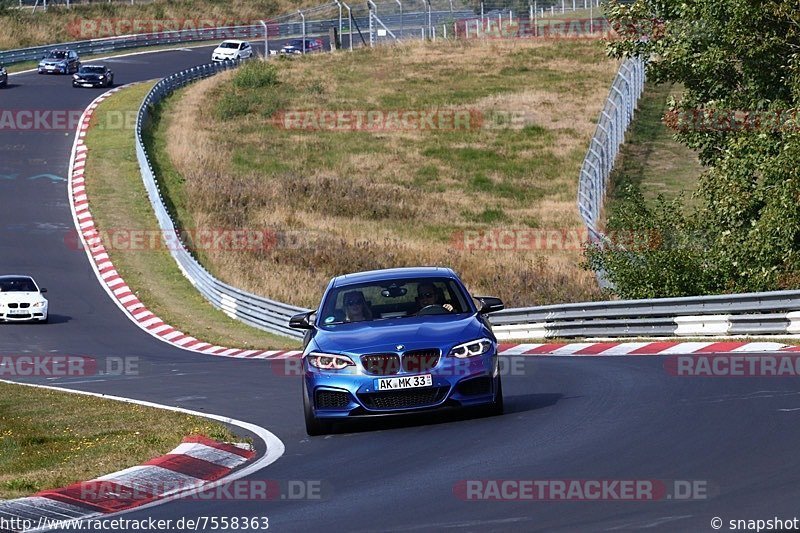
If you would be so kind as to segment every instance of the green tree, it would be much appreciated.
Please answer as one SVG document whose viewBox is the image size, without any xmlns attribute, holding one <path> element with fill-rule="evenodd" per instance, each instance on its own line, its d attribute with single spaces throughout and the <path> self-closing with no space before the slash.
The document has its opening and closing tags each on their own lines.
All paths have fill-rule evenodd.
<svg viewBox="0 0 800 533">
<path fill-rule="evenodd" d="M 684 244 L 661 256 L 650 250 L 624 250 L 617 246 L 588 249 L 589 265 L 606 269 L 620 296 L 652 297 L 797 288 L 800 277 L 800 138 L 796 112 L 800 95 L 800 4 L 795 2 L 744 0 L 638 0 L 632 3 L 609 0 L 606 13 L 620 36 L 608 44 L 609 54 L 615 57 L 638 56 L 646 59 L 649 82 L 679 82 L 686 88 L 680 100 L 671 102 L 667 118 L 677 128 L 676 139 L 697 151 L 706 170 L 700 178 L 698 208 L 684 216 L 680 205 L 646 206 L 640 197 L 618 209 L 619 213 L 608 218 L 610 228 L 646 223 L 640 217 L 671 216 L 677 222 L 673 232 L 681 236 L 663 240 L 663 247 L 679 241 Z M 635 274 L 644 260 L 657 263 L 666 283 L 660 285 Z M 698 281 L 680 284 L 689 267 Z M 696 238 L 694 246 L 685 244 Z"/>
</svg>

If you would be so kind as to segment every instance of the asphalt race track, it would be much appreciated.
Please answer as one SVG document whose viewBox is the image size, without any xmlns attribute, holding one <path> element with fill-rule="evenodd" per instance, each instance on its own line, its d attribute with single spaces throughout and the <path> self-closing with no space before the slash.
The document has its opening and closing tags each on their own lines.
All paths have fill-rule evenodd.
<svg viewBox="0 0 800 533">
<path fill-rule="evenodd" d="M 49 292 L 51 323 L 47 325 L 0 324 L 0 355 L 66 354 L 139 358 L 139 375 L 38 379 L 42 383 L 157 402 L 236 418 L 268 428 L 286 444 L 286 455 L 249 479 L 319 483 L 322 499 L 180 501 L 124 514 L 124 519 L 268 516 L 271 530 L 436 531 L 455 529 L 470 531 L 621 531 L 645 528 L 656 531 L 712 531 L 711 518 L 734 519 L 790 519 L 800 514 L 800 385 L 796 378 L 683 378 L 670 375 L 664 368 L 665 357 L 533 357 L 518 359 L 504 379 L 507 414 L 494 418 L 427 417 L 417 423 L 403 419 L 355 426 L 333 436 L 307 438 L 303 423 L 299 377 L 285 376 L 282 361 L 239 360 L 202 355 L 175 349 L 147 335 L 125 317 L 98 284 L 85 255 L 64 239 L 73 228 L 64 180 L 75 129 L 22 131 L 0 130 L 0 272 L 32 274 Z M 706 499 L 639 501 L 465 501 L 457 496 L 465 480 L 627 480 L 698 481 L 709 492 Z M 69 76 L 42 76 L 32 73 L 10 76 L 8 88 L 0 91 L 3 110 L 81 110 L 103 90 L 72 89 Z M 159 77 L 209 61 L 211 47 L 138 55 L 109 60 L 117 85 Z"/>
</svg>

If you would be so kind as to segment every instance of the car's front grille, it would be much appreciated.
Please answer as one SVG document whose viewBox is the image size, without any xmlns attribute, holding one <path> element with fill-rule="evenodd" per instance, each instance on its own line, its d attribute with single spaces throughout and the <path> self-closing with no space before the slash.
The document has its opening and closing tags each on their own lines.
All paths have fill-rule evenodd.
<svg viewBox="0 0 800 533">
<path fill-rule="evenodd" d="M 402 361 L 402 369 L 406 372 L 410 372 L 414 373 L 427 371 L 433 368 L 438 364 L 440 356 L 440 350 L 436 349 L 418 350 L 408 351 L 403 354 Z"/>
<path fill-rule="evenodd" d="M 5 316 L 9 319 L 21 319 L 19 320 L 32 318 L 32 314 L 16 314 L 10 315 L 10 314 Z"/>
<path fill-rule="evenodd" d="M 7 304 L 10 309 L 16 309 L 20 308 L 22 309 L 26 309 L 30 307 L 30 303 L 24 302 L 22 303 L 9 303 Z"/>
<path fill-rule="evenodd" d="M 317 409 L 339 409 L 347 407 L 350 403 L 350 396 L 347 392 L 339 391 L 318 390 L 315 395 L 315 405 Z"/>
<path fill-rule="evenodd" d="M 458 392 L 466 396 L 480 395 L 489 394 L 491 391 L 491 378 L 487 376 L 470 379 L 460 382 L 457 387 Z"/>
<path fill-rule="evenodd" d="M 380 354 L 371 354 L 362 356 L 361 361 L 367 373 L 374 375 L 390 375 L 397 374 L 400 369 L 400 358 L 397 354 L 391 353 L 384 353 Z"/>
<path fill-rule="evenodd" d="M 371 393 L 359 394 L 359 397 L 366 407 L 372 409 L 399 409 L 421 407 L 434 405 L 442 401 L 447 393 L 448 387 L 429 387 L 389 392 Z"/>
</svg>

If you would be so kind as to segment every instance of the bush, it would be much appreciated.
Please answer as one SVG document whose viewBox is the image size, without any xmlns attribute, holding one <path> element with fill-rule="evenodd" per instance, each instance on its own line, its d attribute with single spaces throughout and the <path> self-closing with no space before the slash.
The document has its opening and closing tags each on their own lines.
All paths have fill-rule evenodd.
<svg viewBox="0 0 800 533">
<path fill-rule="evenodd" d="M 250 61 L 238 69 L 233 79 L 233 86 L 238 89 L 248 89 L 274 86 L 279 83 L 277 70 L 274 65 L 266 62 L 258 61 Z"/>
</svg>

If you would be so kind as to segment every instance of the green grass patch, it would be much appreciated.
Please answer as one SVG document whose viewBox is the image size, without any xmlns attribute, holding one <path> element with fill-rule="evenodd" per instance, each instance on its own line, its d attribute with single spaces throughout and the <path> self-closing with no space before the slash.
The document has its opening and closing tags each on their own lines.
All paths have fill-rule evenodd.
<svg viewBox="0 0 800 533">
<path fill-rule="evenodd" d="M 227 442 L 243 442 L 221 424 L 198 417 L 104 399 L 4 383 L 0 383 L 0 500 L 26 496 L 42 490 L 57 488 L 137 465 L 168 452 L 189 435 L 201 435 Z"/>
<path fill-rule="evenodd" d="M 703 168 L 694 152 L 673 139 L 674 132 L 661 120 L 668 109 L 667 102 L 670 96 L 679 96 L 681 87 L 670 84 L 647 84 L 638 109 L 620 152 L 615 169 L 612 173 L 608 207 L 613 210 L 615 202 L 627 185 L 639 186 L 646 198 L 653 199 L 661 193 L 669 200 L 683 193 L 686 206 L 694 206 L 692 195 L 696 189 L 699 177 Z"/>
<path fill-rule="evenodd" d="M 196 338 L 222 346 L 252 349 L 285 348 L 298 348 L 298 342 L 266 333 L 230 318 L 210 305 L 182 274 L 170 253 L 161 246 L 130 249 L 108 247 L 110 257 L 117 270 L 144 304 L 167 323 Z M 90 153 L 86 169 L 86 185 L 95 222 L 101 231 L 114 231 L 145 230 L 157 234 L 159 229 L 140 175 L 135 153 L 133 131 L 127 128 L 103 129 L 90 127 L 86 140 Z M 104 114 L 124 116 L 136 110 L 154 82 L 148 82 L 120 91 L 101 104 L 93 116 L 93 125 Z M 181 186 L 182 178 L 174 170 L 156 165 L 155 169 L 171 201 L 168 206 L 175 211 L 182 220 L 192 220 L 189 212 L 182 208 L 185 202 Z M 156 147 L 163 147 L 164 138 L 156 136 L 152 141 Z"/>
</svg>

